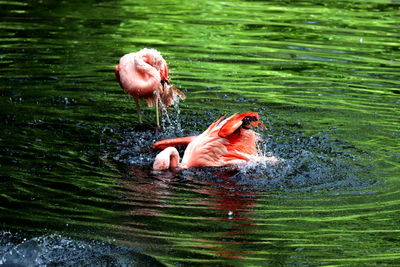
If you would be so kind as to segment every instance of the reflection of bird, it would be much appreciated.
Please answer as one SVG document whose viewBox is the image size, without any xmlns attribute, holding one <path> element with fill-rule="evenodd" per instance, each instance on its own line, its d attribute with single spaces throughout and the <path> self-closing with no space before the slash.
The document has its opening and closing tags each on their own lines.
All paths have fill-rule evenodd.
<svg viewBox="0 0 400 267">
<path fill-rule="evenodd" d="M 259 155 L 256 144 L 260 139 L 258 135 L 250 128 L 253 126 L 264 125 L 260 122 L 258 113 L 254 112 L 246 112 L 248 113 L 236 114 L 227 118 L 223 116 L 209 126 L 207 130 L 198 136 L 193 136 L 169 139 L 160 141 L 154 144 L 155 149 L 165 149 L 157 155 L 153 167 L 156 170 L 165 170 L 177 167 L 181 168 L 215 166 L 216 167 L 238 165 L 253 161 L 267 160 L 274 164 L 277 160 L 275 157 L 263 157 Z M 186 149 L 181 163 L 179 165 L 179 154 L 175 147 L 179 145 L 188 145 Z"/>
<path fill-rule="evenodd" d="M 157 126 L 159 126 L 159 114 L 160 102 L 165 106 L 169 106 L 173 104 L 177 98 L 177 96 L 184 100 L 185 94 L 179 90 L 169 85 L 168 70 L 168 66 L 166 62 L 158 51 L 154 49 L 149 49 L 145 48 L 135 53 L 126 54 L 120 59 L 119 63 L 115 68 L 115 76 L 121 87 L 129 94 L 133 96 L 136 105 L 139 122 L 141 122 L 139 99 L 143 97 L 149 107 L 155 107 L 156 111 L 156 118 Z"/>
</svg>

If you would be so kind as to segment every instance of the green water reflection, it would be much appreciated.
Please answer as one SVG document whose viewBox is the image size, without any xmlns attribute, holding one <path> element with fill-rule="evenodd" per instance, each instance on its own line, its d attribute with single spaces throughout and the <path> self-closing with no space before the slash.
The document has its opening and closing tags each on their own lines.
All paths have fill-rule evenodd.
<svg viewBox="0 0 400 267">
<path fill-rule="evenodd" d="M 400 261 L 399 207 L 400 133 L 399 30 L 399 1 L 393 1 L 151 1 L 126 1 L 1 1 L 0 10 L 0 85 L 0 176 L 0 226 L 2 230 L 21 231 L 32 234 L 58 232 L 72 237 L 99 239 L 140 248 L 165 264 L 280 265 L 364 265 L 395 264 Z M 177 87 L 186 91 L 187 99 L 180 104 L 180 122 L 185 135 L 205 130 L 209 122 L 224 113 L 259 111 L 269 127 L 262 135 L 270 141 L 268 149 L 288 160 L 302 149 L 308 158 L 290 173 L 297 181 L 284 181 L 285 175 L 278 169 L 276 178 L 251 176 L 240 180 L 220 174 L 208 181 L 200 171 L 173 175 L 150 172 L 150 163 L 155 153 L 146 148 L 155 138 L 153 132 L 137 125 L 132 99 L 122 91 L 114 80 L 113 69 L 120 56 L 145 47 L 159 49 L 169 63 L 172 81 Z M 136 158 L 134 164 L 124 163 L 114 158 L 123 158 L 127 152 L 112 145 L 122 141 L 143 154 L 143 159 Z M 143 109 L 144 120 L 149 123 L 154 121 L 152 110 Z M 298 178 L 313 175 L 315 183 L 311 184 Z M 262 186 L 265 179 L 271 179 L 268 187 Z"/>
</svg>

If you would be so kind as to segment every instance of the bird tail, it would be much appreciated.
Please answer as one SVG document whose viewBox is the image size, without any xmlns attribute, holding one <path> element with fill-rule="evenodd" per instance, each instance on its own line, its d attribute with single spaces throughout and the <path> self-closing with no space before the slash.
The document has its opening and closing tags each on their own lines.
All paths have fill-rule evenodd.
<svg viewBox="0 0 400 267">
<path fill-rule="evenodd" d="M 183 92 L 176 88 L 171 86 L 171 88 L 175 95 L 176 95 L 182 100 L 183 100 L 187 97 L 186 96 Z"/>
<path fill-rule="evenodd" d="M 186 98 L 186 96 L 183 92 L 176 88 L 168 85 L 169 86 L 164 92 L 161 96 L 162 103 L 166 106 L 170 106 L 174 104 L 175 102 L 179 102 L 179 99 L 183 99 L 182 100 Z"/>
<path fill-rule="evenodd" d="M 187 97 L 186 96 L 183 92 L 176 88 L 172 86 L 166 85 L 169 87 L 165 90 L 164 90 L 162 94 L 157 96 L 157 95 L 152 96 L 147 98 L 145 98 L 146 103 L 148 107 L 153 107 L 157 104 L 156 103 L 157 100 L 160 96 L 162 104 L 167 107 L 172 105 L 180 99 L 183 100 Z"/>
</svg>

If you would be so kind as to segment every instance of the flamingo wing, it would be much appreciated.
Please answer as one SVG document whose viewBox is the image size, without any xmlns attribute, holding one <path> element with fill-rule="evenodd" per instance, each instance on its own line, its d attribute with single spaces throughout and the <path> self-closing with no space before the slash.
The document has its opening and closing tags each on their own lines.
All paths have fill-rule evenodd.
<svg viewBox="0 0 400 267">
<path fill-rule="evenodd" d="M 168 147 L 182 146 L 187 145 L 194 140 L 197 136 L 188 136 L 184 137 L 181 137 L 169 139 L 162 140 L 157 142 L 153 144 L 153 148 L 156 149 L 164 149 Z"/>
<path fill-rule="evenodd" d="M 243 122 L 243 119 L 247 117 L 253 118 L 254 116 L 254 120 L 258 121 L 259 117 L 258 113 L 254 112 L 245 112 L 247 113 L 235 114 L 228 119 L 221 127 L 218 133 L 218 135 L 222 138 L 226 138 L 233 134 L 238 128 L 242 126 Z"/>
</svg>

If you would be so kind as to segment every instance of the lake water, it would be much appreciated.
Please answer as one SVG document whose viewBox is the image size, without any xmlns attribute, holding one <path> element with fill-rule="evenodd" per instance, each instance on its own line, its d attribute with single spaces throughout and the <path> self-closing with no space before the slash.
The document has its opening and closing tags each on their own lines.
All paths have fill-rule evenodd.
<svg viewBox="0 0 400 267">
<path fill-rule="evenodd" d="M 50 1 L 0 1 L 0 44 L 0 150 L 0 264 L 41 265 L 166 265 L 181 266 L 206 265 L 266 266 L 373 265 L 400 264 L 400 109 L 400 62 L 399 1 L 195 1 Z M 258 131 L 264 139 L 259 148 L 265 153 L 282 158 L 279 166 L 256 165 L 237 170 L 208 168 L 187 170 L 179 173 L 151 171 L 151 164 L 157 152 L 151 149 L 152 143 L 163 138 L 198 134 L 222 114 L 257 111 L 268 129 Z M 143 107 L 144 124 L 138 124 L 133 99 L 121 90 L 114 78 L 113 68 L 123 54 L 139 50 L 145 47 L 158 49 L 169 64 L 172 84 L 186 93 L 187 99 L 172 111 L 162 130 L 154 130 L 154 110 Z"/>
</svg>

